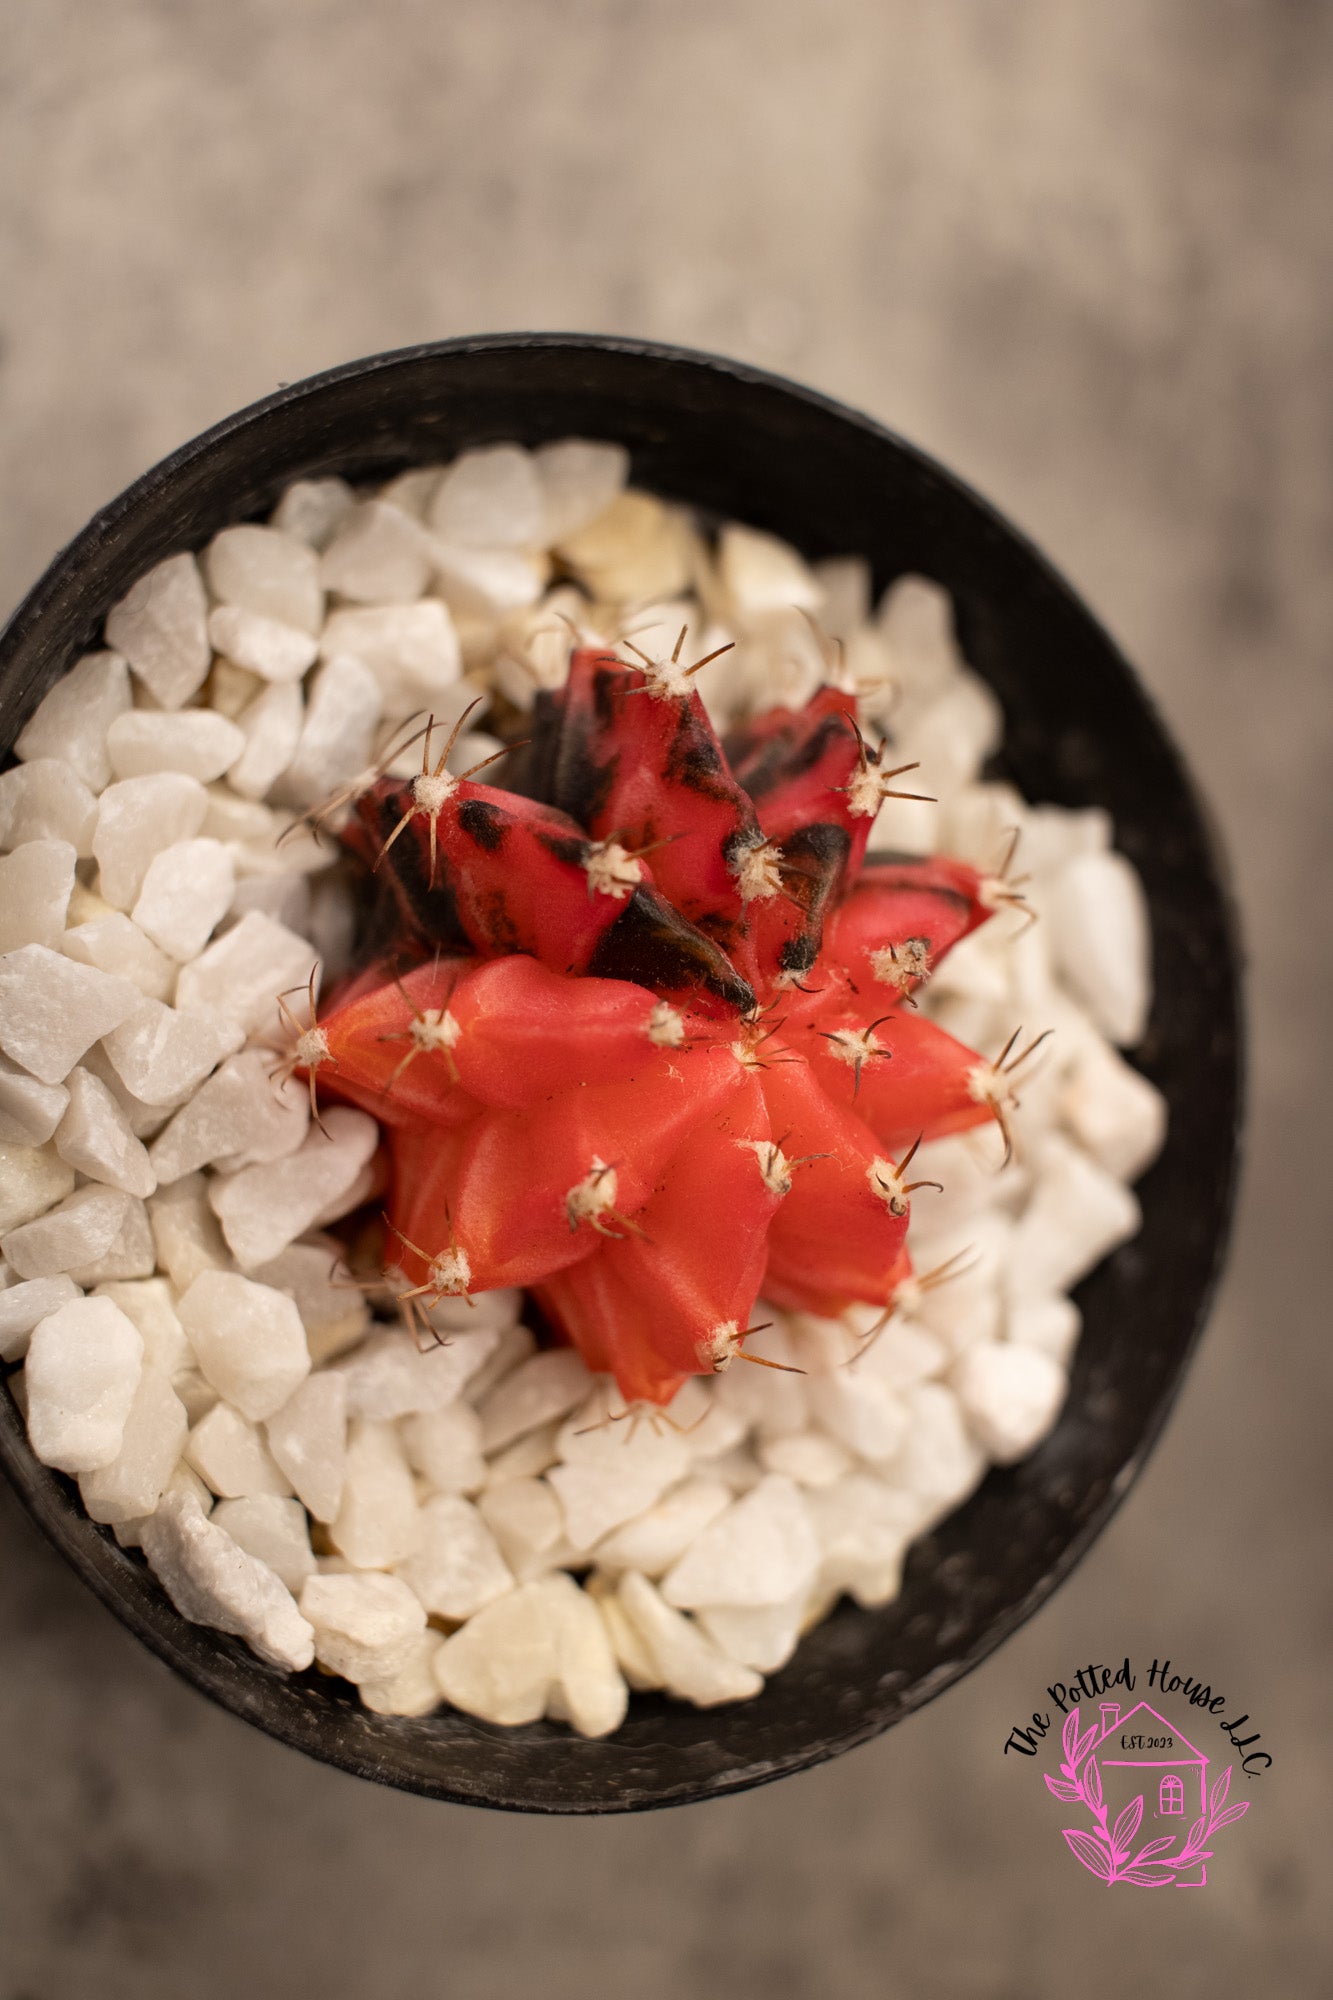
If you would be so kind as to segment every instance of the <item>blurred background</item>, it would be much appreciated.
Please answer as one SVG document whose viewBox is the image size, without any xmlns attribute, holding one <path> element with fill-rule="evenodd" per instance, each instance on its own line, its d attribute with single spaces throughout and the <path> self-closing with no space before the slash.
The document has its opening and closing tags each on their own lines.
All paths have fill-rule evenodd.
<svg viewBox="0 0 1333 2000">
<path fill-rule="evenodd" d="M 1333 338 L 1333 7 L 1307 0 L 674 0 L 382 0 L 373 8 L 343 0 L 0 0 L 0 613 L 96 507 L 170 447 L 279 383 L 364 353 L 443 335 L 534 326 L 644 334 L 752 358 L 868 409 L 965 474 L 1038 541 L 1110 624 L 1162 704 L 1219 816 L 1247 916 L 1255 1045 L 1248 1174 L 1231 1268 L 1203 1350 L 1156 1457 L 1112 1527 L 1057 1599 L 965 1684 L 887 1737 L 828 1768 L 731 1801 L 614 1824 L 512 1820 L 385 1793 L 304 1761 L 209 1707 L 137 1647 L 0 1497 L 0 2000 L 201 2000 L 307 1991 L 330 2000 L 724 1994 L 731 2000 L 907 1996 L 1317 1993 L 1333 1973 L 1329 1904 L 1330 1412 L 1327 995 L 1330 979 Z M 1124 1653 L 1170 1656 L 1249 1711 L 1274 1759 L 1201 1897 L 1108 1896 L 1061 1851 L 1036 1767 L 1000 1753 L 1051 1680 Z"/>
</svg>

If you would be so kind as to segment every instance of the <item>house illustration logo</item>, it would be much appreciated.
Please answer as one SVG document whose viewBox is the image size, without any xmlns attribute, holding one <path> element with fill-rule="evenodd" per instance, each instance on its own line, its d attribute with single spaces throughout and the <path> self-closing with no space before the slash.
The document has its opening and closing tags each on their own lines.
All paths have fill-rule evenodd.
<svg viewBox="0 0 1333 2000">
<path fill-rule="evenodd" d="M 1061 1829 L 1069 1850 L 1085 1869 L 1109 1886 L 1120 1882 L 1143 1887 L 1204 1887 L 1215 1834 L 1247 1813 L 1248 1803 L 1226 1804 L 1232 1775 L 1229 1761 L 1210 1784 L 1208 1756 L 1144 1700 L 1123 1714 L 1118 1703 L 1106 1701 L 1100 1705 L 1100 1719 L 1082 1728 L 1078 1709 L 1070 1711 L 1063 1727 L 1061 1776 L 1044 1778 L 1049 1791 L 1064 1804 L 1084 1807 L 1087 1823 Z"/>
</svg>

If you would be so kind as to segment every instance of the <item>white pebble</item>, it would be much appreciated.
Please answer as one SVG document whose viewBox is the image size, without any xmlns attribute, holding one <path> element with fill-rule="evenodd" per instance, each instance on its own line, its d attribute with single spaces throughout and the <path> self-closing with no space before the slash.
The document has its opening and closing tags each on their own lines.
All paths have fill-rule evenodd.
<svg viewBox="0 0 1333 2000">
<path fill-rule="evenodd" d="M 204 1080 L 223 1057 L 236 1049 L 243 1036 L 234 1022 L 220 1015 L 182 1014 L 156 1000 L 141 999 L 137 1010 L 103 1039 L 103 1048 L 114 1072 L 133 1096 L 145 1104 L 172 1107 Z"/>
<path fill-rule="evenodd" d="M 559 1461 L 558 1438 L 560 1427 L 558 1419 L 525 1434 L 491 1458 L 486 1464 L 486 1484 L 497 1485 L 507 1480 L 539 1475 L 549 1470 Z"/>
<path fill-rule="evenodd" d="M 587 1397 L 592 1381 L 582 1357 L 574 1349 L 562 1348 L 534 1355 L 511 1372 L 486 1399 L 481 1408 L 484 1450 L 490 1455 L 526 1433 L 565 1415 Z"/>
<path fill-rule="evenodd" d="M 446 469 L 429 507 L 429 524 L 444 542 L 480 548 L 521 548 L 538 546 L 544 537 L 545 507 L 542 487 L 531 454 L 515 444 L 501 444 L 464 453 Z"/>
<path fill-rule="evenodd" d="M 61 1306 L 32 1329 L 25 1368 L 28 1437 L 40 1461 L 67 1473 L 82 1473 L 110 1465 L 120 1451 L 141 1372 L 143 1342 L 132 1322 L 109 1300 L 81 1298 Z"/>
<path fill-rule="evenodd" d="M 487 1488 L 478 1501 L 478 1511 L 493 1534 L 511 1570 L 522 1582 L 553 1567 L 565 1545 L 563 1511 L 550 1485 L 542 1478 L 521 1476 Z"/>
<path fill-rule="evenodd" d="M 402 1670 L 412 1656 L 425 1629 L 426 1613 L 408 1587 L 397 1577 L 377 1573 L 313 1575 L 305 1585 L 300 1598 L 301 1610 L 314 1627 L 316 1656 L 322 1666 L 353 1681 L 384 1681 Z"/>
<path fill-rule="evenodd" d="M 26 1149 L 41 1146 L 52 1137 L 68 1103 L 68 1091 L 61 1084 L 45 1084 L 0 1055 L 0 1144 Z M 4 1215 L 6 1189 L 0 1181 L 0 1216 Z M 14 1223 L 0 1220 L 0 1231 Z"/>
<path fill-rule="evenodd" d="M 228 604 L 216 607 L 210 615 L 208 629 L 211 643 L 227 660 L 274 685 L 298 683 L 317 656 L 318 644 L 312 629 L 303 629 L 251 610 Z"/>
<path fill-rule="evenodd" d="M 810 1380 L 807 1386 L 811 1412 L 821 1427 L 856 1456 L 875 1462 L 890 1459 L 902 1442 L 908 1420 L 901 1400 L 889 1385 L 871 1374 L 854 1374 L 848 1369 Z"/>
<path fill-rule="evenodd" d="M 273 1060 L 259 1049 L 247 1049 L 225 1061 L 192 1096 L 153 1143 L 150 1156 L 160 1181 L 168 1184 L 211 1162 L 263 1155 L 277 1158 L 296 1150 L 308 1126 L 308 1098 L 302 1105 L 301 1092 L 275 1088 L 269 1074 Z M 201 1038 L 201 1048 L 208 1048 L 209 1025 L 197 1017 L 179 1016 L 174 1018 Z"/>
<path fill-rule="evenodd" d="M 271 518 L 270 525 L 319 549 L 325 545 L 343 518 L 356 504 L 355 492 L 347 482 L 337 476 L 313 480 L 298 480 L 286 488 Z"/>
<path fill-rule="evenodd" d="M 232 1253 L 244 1271 L 270 1260 L 307 1229 L 315 1225 L 322 1213 L 355 1183 L 379 1144 L 379 1128 L 366 1113 L 338 1106 L 324 1113 L 324 1130 L 314 1129 L 294 1155 L 271 1163 L 249 1167 L 213 1184 L 209 1194 Z"/>
<path fill-rule="evenodd" d="M 0 1049 L 45 1084 L 61 1083 L 91 1044 L 116 1028 L 143 1004 L 141 992 L 128 980 L 99 972 L 40 945 L 27 945 L 0 958 Z"/>
<path fill-rule="evenodd" d="M 184 1452 L 188 1461 L 213 1492 L 224 1498 L 263 1496 L 290 1497 L 291 1487 L 272 1456 L 259 1429 L 225 1401 L 217 1401 L 194 1423 Z"/>
<path fill-rule="evenodd" d="M 309 545 L 276 529 L 252 524 L 244 524 L 221 530 L 210 542 L 203 561 L 210 590 L 219 601 L 312 633 L 318 632 L 323 609 L 323 593 L 319 580 L 319 559 Z"/>
<path fill-rule="evenodd" d="M 753 1697 L 761 1691 L 764 1682 L 757 1672 L 734 1661 L 718 1647 L 690 1620 L 666 1604 L 651 1583 L 636 1572 L 627 1572 L 618 1590 L 618 1603 L 651 1660 L 657 1676 L 668 1692 L 704 1708 Z"/>
<path fill-rule="evenodd" d="M 852 1470 L 853 1457 L 832 1438 L 815 1431 L 762 1441 L 758 1448 L 759 1462 L 765 1471 L 784 1475 L 801 1487 L 817 1489 L 831 1485 Z"/>
<path fill-rule="evenodd" d="M 294 757 L 304 723 L 304 698 L 298 681 L 267 686 L 238 716 L 238 725 L 245 743 L 229 772 L 229 783 L 248 800 L 264 799 Z"/>
<path fill-rule="evenodd" d="M 1114 852 L 1085 853 L 1069 862 L 1049 884 L 1045 897 L 1051 949 L 1057 967 L 1104 1034 L 1121 1046 L 1132 1046 L 1143 1037 L 1150 1001 L 1150 935 L 1146 899 L 1138 873 L 1124 856 Z"/>
<path fill-rule="evenodd" d="M 739 1664 L 765 1674 L 778 1671 L 790 1659 L 801 1636 L 808 1593 L 803 1589 L 784 1603 L 753 1607 L 713 1606 L 700 1611 L 698 1621 L 701 1628 L 724 1653 Z"/>
<path fill-rule="evenodd" d="M 1042 1353 L 1064 1368 L 1068 1367 L 1079 1338 L 1082 1323 L 1080 1311 L 1068 1297 L 1053 1295 L 1049 1297 L 1033 1296 L 1019 1297 L 1012 1302 L 1008 1312 L 1005 1332 L 1008 1339 Z"/>
<path fill-rule="evenodd" d="M 32 1329 L 43 1319 L 82 1296 L 79 1287 L 65 1275 L 28 1281 L 8 1282 L 11 1273 L 4 1272 L 5 1283 L 0 1284 L 0 1360 L 11 1362 L 22 1358 L 26 1354 Z"/>
<path fill-rule="evenodd" d="M 0 1249 L 22 1279 L 67 1274 L 76 1276 L 79 1270 L 93 1264 L 113 1248 L 133 1201 L 125 1192 L 106 1187 L 88 1186 L 77 1190 L 35 1219 L 9 1231 L 0 1241 Z"/>
<path fill-rule="evenodd" d="M 306 984 L 318 957 L 308 942 L 258 911 L 251 911 L 181 972 L 175 1004 L 184 1013 L 221 1011 L 249 1033 L 276 1036 L 281 1026 L 276 997 L 283 992 Z"/>
<path fill-rule="evenodd" d="M 459 683 L 461 655 L 457 634 L 445 604 L 432 597 L 413 604 L 339 609 L 330 615 L 321 638 L 321 654 L 326 659 L 352 654 L 378 678 L 385 716 L 393 721 L 432 707 L 441 721 L 455 719 L 464 702 L 460 697 L 452 712 L 442 702 Z M 460 690 L 459 695 L 471 699 L 471 690 Z"/>
<path fill-rule="evenodd" d="M 1012 1296 L 1068 1291 L 1106 1255 L 1137 1232 L 1141 1221 L 1138 1201 L 1121 1183 L 1067 1141 L 1053 1134 L 1044 1142 L 1036 1162 L 1038 1178 L 1030 1200 L 1013 1233 L 1008 1260 L 1008 1281 Z"/>
<path fill-rule="evenodd" d="M 358 776 L 371 759 L 382 704 L 378 680 L 372 670 L 352 655 L 342 654 L 331 656 L 311 679 L 301 736 L 283 778 L 283 799 L 306 807 L 317 805 L 338 788 Z"/>
<path fill-rule="evenodd" d="M 131 1196 L 119 1195 L 124 1204 L 119 1227 L 109 1246 L 91 1261 L 76 1266 L 68 1273 L 82 1286 L 88 1288 L 104 1282 L 137 1279 L 151 1275 L 155 1267 L 155 1252 L 152 1234 L 144 1201 Z M 106 1188 L 97 1192 L 114 1192 Z"/>
<path fill-rule="evenodd" d="M 90 855 L 99 806 L 96 797 L 67 762 L 49 756 L 18 765 L 0 774 L 0 849 L 11 850 L 34 840 L 61 841 L 73 846 L 80 859 Z"/>
<path fill-rule="evenodd" d="M 889 647 L 895 676 L 905 691 L 916 697 L 930 697 L 943 691 L 963 666 L 955 637 L 952 599 L 940 585 L 923 577 L 907 573 L 895 580 L 886 592 L 877 611 L 878 626 Z"/>
<path fill-rule="evenodd" d="M 895 745 L 895 761 L 919 760 L 921 768 L 907 788 L 938 794 L 942 798 L 975 779 L 987 758 L 998 748 L 1003 734 L 1003 711 L 987 683 L 973 673 L 963 673 L 951 682 L 946 690 L 913 714 Z"/>
<path fill-rule="evenodd" d="M 162 1277 L 152 1277 L 134 1281 L 111 1281 L 98 1286 L 98 1296 L 109 1297 L 138 1327 L 144 1342 L 144 1364 L 155 1368 L 169 1378 L 194 1366 L 194 1354 L 175 1310 L 171 1285 Z"/>
<path fill-rule="evenodd" d="M 941 1374 L 950 1352 L 944 1343 L 920 1323 L 897 1314 L 876 1333 L 868 1345 L 852 1362 L 848 1372 L 858 1376 L 873 1376 L 896 1392 Z M 880 1308 L 862 1308 L 871 1324 L 856 1329 L 863 1340 L 882 1315 Z M 846 1317 L 854 1323 L 855 1307 Z"/>
<path fill-rule="evenodd" d="M 109 727 L 106 746 L 114 776 L 120 779 L 171 771 L 182 772 L 206 784 L 222 775 L 244 747 L 241 733 L 233 723 L 209 708 L 189 708 L 172 713 L 131 710 L 118 716 Z"/>
<path fill-rule="evenodd" d="M 150 1201 L 150 1222 L 158 1267 L 165 1271 L 177 1291 L 185 1291 L 202 1270 L 230 1268 L 231 1260 L 207 1197 L 207 1184 L 201 1174 L 193 1174 L 164 1189 L 161 1185 Z"/>
<path fill-rule="evenodd" d="M 156 1179 L 144 1146 L 136 1139 L 121 1108 L 105 1084 L 82 1068 L 76 1068 L 68 1078 L 69 1104 L 55 1136 L 56 1151 L 72 1168 L 92 1179 L 143 1198 L 154 1191 Z"/>
<path fill-rule="evenodd" d="M 428 465 L 412 468 L 398 475 L 380 490 L 379 498 L 419 523 L 423 521 L 428 504 L 443 475 L 443 465 Z"/>
<path fill-rule="evenodd" d="M 316 1571 L 315 1559 L 311 1549 L 307 1515 L 299 1500 L 270 1495 L 253 1495 L 243 1498 L 219 1501 L 210 1518 L 249 1554 L 268 1565 L 294 1597 L 298 1597 L 305 1583 Z"/>
<path fill-rule="evenodd" d="M 1101 1041 L 1089 1039 L 1076 1056 L 1059 1101 L 1061 1117 L 1081 1147 L 1109 1173 L 1128 1184 L 1138 1179 L 1159 1152 L 1166 1134 L 1167 1104 L 1158 1089 Z"/>
<path fill-rule="evenodd" d="M 439 1410 L 418 1413 L 404 1420 L 401 1433 L 410 1464 L 431 1489 L 439 1492 L 475 1495 L 487 1482 L 488 1470 L 481 1448 L 481 1419 L 467 1403 L 459 1401 Z"/>
<path fill-rule="evenodd" d="M 150 942 L 126 914 L 114 911 L 78 924 L 65 931 L 58 945 L 66 956 L 102 972 L 132 980 L 146 998 L 161 1002 L 170 1001 L 180 969 L 175 962 Z"/>
<path fill-rule="evenodd" d="M 720 581 L 733 611 L 742 618 L 792 606 L 815 613 L 820 610 L 824 594 L 816 576 L 793 548 L 775 536 L 730 522 L 724 527 L 719 538 L 718 561 Z"/>
<path fill-rule="evenodd" d="M 208 673 L 211 657 L 206 628 L 207 598 L 194 556 L 182 553 L 162 561 L 140 578 L 106 616 L 105 632 L 108 645 L 124 656 L 152 696 L 165 709 L 178 709 L 199 689 Z"/>
<path fill-rule="evenodd" d="M 311 1370 L 303 1325 L 294 1302 L 284 1294 L 234 1273 L 212 1271 L 201 1273 L 178 1302 L 178 1314 L 205 1378 L 245 1416 L 257 1423 L 276 1414 Z"/>
<path fill-rule="evenodd" d="M 393 1674 L 384 1679 L 366 1680 L 357 1685 L 362 1704 L 373 1713 L 414 1718 L 429 1714 L 439 1706 L 441 1698 L 434 1671 L 435 1658 L 443 1641 L 442 1635 L 429 1629 L 420 1635 L 404 1664 Z"/>
<path fill-rule="evenodd" d="M 995 1463 L 1010 1465 L 1027 1454 L 1052 1427 L 1065 1397 L 1067 1382 L 1064 1369 L 1046 1353 L 1008 1341 L 970 1347 L 954 1367 L 951 1379 L 965 1417 L 977 1439 Z"/>
<path fill-rule="evenodd" d="M 594 1738 L 611 1733 L 624 1721 L 628 1703 L 628 1691 L 601 1615 L 591 1598 L 568 1576 L 558 1574 L 544 1580 L 545 1600 L 555 1624 L 555 1667 L 546 1702 L 546 1715 L 553 1720 L 567 1721 L 581 1735 Z"/>
<path fill-rule="evenodd" d="M 661 1588 L 665 1601 L 680 1610 L 707 1605 L 756 1606 L 782 1603 L 808 1589 L 818 1568 L 819 1553 L 804 1496 L 791 1480 L 771 1473 L 703 1530 L 668 1573 Z"/>
<path fill-rule="evenodd" d="M 345 1381 L 335 1372 L 320 1372 L 307 1377 L 281 1409 L 268 1419 L 267 1438 L 272 1456 L 314 1518 L 327 1524 L 335 1520 L 341 1503 L 346 1471 L 347 1423 L 347 1397 Z"/>
<path fill-rule="evenodd" d="M 51 1206 L 73 1192 L 75 1181 L 74 1169 L 60 1157 L 53 1145 L 32 1146 L 2 1142 L 0 1146 L 0 1236 L 7 1240 L 10 1234 L 43 1216 Z"/>
<path fill-rule="evenodd" d="M 477 1332 L 460 1335 L 448 1343 L 419 1348 L 412 1334 L 403 1329 L 384 1330 L 362 1344 L 352 1356 L 337 1365 L 346 1383 L 351 1414 L 381 1421 L 391 1421 L 416 1413 L 443 1409 L 458 1398 L 467 1382 L 495 1350 L 500 1336 L 494 1329 L 479 1328 Z"/>
<path fill-rule="evenodd" d="M 461 620 L 494 620 L 532 605 L 540 598 L 550 567 L 544 558 L 517 550 L 486 550 L 451 547 L 435 540 L 431 546 L 441 590 L 452 612 Z"/>
<path fill-rule="evenodd" d="M 154 1513 L 179 1460 L 188 1435 L 188 1416 L 168 1377 L 155 1367 L 144 1365 L 126 1420 L 120 1448 L 114 1460 L 81 1476 L 79 1483 L 84 1508 L 92 1520 L 108 1524 L 133 1520 Z"/>
<path fill-rule="evenodd" d="M 112 777 L 107 741 L 112 724 L 130 707 L 131 697 L 127 664 L 120 655 L 108 651 L 86 655 L 54 684 L 18 737 L 14 748 L 19 759 L 55 758 L 65 760 L 92 792 L 100 792 Z"/>
<path fill-rule="evenodd" d="M 407 603 L 422 596 L 431 573 L 429 542 L 420 525 L 398 507 L 377 499 L 360 504 L 344 518 L 323 555 L 320 572 L 324 589 L 363 604 Z"/>
<path fill-rule="evenodd" d="M 74 885 L 76 856 L 74 847 L 65 841 L 32 840 L 0 860 L 0 956 L 30 943 L 57 948 L 62 937 L 68 903 Z"/>
<path fill-rule="evenodd" d="M 596 519 L 620 493 L 628 476 L 629 454 L 622 445 L 569 438 L 538 448 L 531 457 L 541 488 L 543 507 L 543 540 L 557 542 Z"/>
<path fill-rule="evenodd" d="M 345 1478 L 339 1510 L 329 1532 L 335 1548 L 358 1568 L 389 1568 L 413 1554 L 420 1541 L 421 1525 L 412 1476 L 395 1429 L 392 1424 L 360 1420 L 351 1424 L 347 1447 Z"/>
<path fill-rule="evenodd" d="M 605 1413 L 600 1396 L 594 1396 L 590 1405 L 567 1421 L 559 1441 L 564 1462 L 553 1469 L 549 1481 L 561 1500 L 569 1539 L 577 1549 L 589 1549 L 619 1524 L 645 1511 L 688 1472 L 691 1458 L 683 1439 L 670 1429 L 657 1430 L 645 1422 L 635 1428 L 629 1420 L 596 1428 Z"/>
<path fill-rule="evenodd" d="M 986 1471 L 986 1457 L 967 1432 L 955 1394 L 943 1384 L 924 1383 L 904 1392 L 909 1418 L 906 1440 L 896 1459 L 884 1470 L 890 1485 L 920 1498 L 926 1508 L 921 1528 L 947 1514 L 972 1492 Z"/>
<path fill-rule="evenodd" d="M 457 1494 L 436 1494 L 420 1510 L 421 1541 L 415 1552 L 397 1566 L 397 1572 L 418 1597 L 428 1613 L 457 1621 L 466 1620 L 512 1588 L 514 1581 L 485 1520 L 468 1500 Z"/>
<path fill-rule="evenodd" d="M 148 866 L 140 893 L 132 911 L 133 920 L 153 943 L 179 962 L 196 957 L 230 906 L 235 884 L 233 860 L 224 845 L 211 839 L 197 838 L 176 843 L 156 855 Z"/>
<path fill-rule="evenodd" d="M 606 1580 L 595 1573 L 589 1580 L 585 1593 L 594 1604 L 602 1621 L 617 1665 L 629 1688 L 638 1691 L 659 1690 L 663 1684 L 652 1659 L 634 1627 L 627 1617 L 617 1595 L 606 1587 Z"/>
<path fill-rule="evenodd" d="M 305 1327 L 312 1360 L 317 1367 L 346 1349 L 362 1336 L 369 1322 L 369 1307 L 365 1296 L 351 1283 L 342 1260 L 342 1247 L 330 1238 L 295 1243 L 251 1273 L 258 1280 L 293 1297 Z"/>
<path fill-rule="evenodd" d="M 619 1527 L 596 1546 L 593 1555 L 598 1568 L 609 1571 L 635 1569 L 655 1580 L 664 1575 L 708 1526 L 732 1504 L 731 1490 L 720 1481 L 702 1477 L 685 1480 L 643 1513 Z"/>
<path fill-rule="evenodd" d="M 197 779 L 174 771 L 116 781 L 101 796 L 91 850 L 99 863 L 101 895 L 116 908 L 132 911 L 153 857 L 178 842 L 190 840 L 199 832 L 208 807 L 208 795 Z"/>
<path fill-rule="evenodd" d="M 849 1592 L 865 1609 L 889 1603 L 900 1591 L 902 1563 L 908 1546 L 926 1523 L 928 1506 L 916 1493 L 892 1488 L 868 1473 L 857 1471 L 832 1486 L 809 1496 L 809 1507 L 820 1549 L 819 1585 L 827 1592 Z"/>
<path fill-rule="evenodd" d="M 313 1631 L 288 1591 L 268 1565 L 248 1554 L 205 1514 L 197 1498 L 184 1489 L 168 1494 L 143 1529 L 144 1554 L 182 1617 L 241 1637 L 262 1660 L 280 1669 L 301 1671 L 314 1659 Z"/>
</svg>

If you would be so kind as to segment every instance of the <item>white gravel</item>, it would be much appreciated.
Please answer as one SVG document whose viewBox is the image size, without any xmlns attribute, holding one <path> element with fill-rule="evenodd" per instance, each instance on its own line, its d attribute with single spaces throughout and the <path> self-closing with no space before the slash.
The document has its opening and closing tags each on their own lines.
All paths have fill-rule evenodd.
<svg viewBox="0 0 1333 2000">
<path fill-rule="evenodd" d="M 810 565 L 774 537 L 732 524 L 711 556 L 685 513 L 627 487 L 623 448 L 569 439 L 531 453 L 501 444 L 358 493 L 338 478 L 296 483 L 266 525 L 242 524 L 156 566 L 108 615 L 104 649 L 80 659 L 27 722 L 0 785 L 0 1358 L 22 1366 L 30 1440 L 43 1462 L 77 1476 L 88 1513 L 144 1554 L 183 1616 L 238 1635 L 279 1671 L 319 1665 L 354 1680 L 372 1712 L 424 1716 L 442 1700 L 498 1724 L 553 1718 L 593 1736 L 618 1727 L 631 1687 L 711 1706 L 752 1697 L 842 1593 L 871 1608 L 893 1600 L 912 1541 L 971 1494 L 988 1467 L 1026 1456 L 1057 1420 L 1080 1327 L 1068 1289 L 1139 1226 L 1132 1184 L 1163 1143 L 1163 1100 L 1122 1054 L 1142 1037 L 1151 991 L 1144 895 L 1104 813 L 1032 805 L 979 775 L 1000 734 L 998 705 L 957 652 L 948 598 L 923 578 L 899 578 L 876 608 L 859 558 Z M 421 708 L 449 725 L 478 694 L 522 709 L 563 679 L 574 622 L 614 637 L 625 604 L 640 644 L 668 650 L 682 624 L 697 652 L 737 641 L 696 683 L 719 728 L 776 699 L 800 703 L 827 671 L 807 613 L 840 640 L 869 724 L 887 724 L 938 804 L 884 803 L 871 850 L 950 851 L 994 869 L 1015 826 L 1033 926 L 1006 910 L 953 954 L 922 996 L 924 1010 L 979 1049 L 999 1048 L 1016 1023 L 1055 1030 L 1024 1091 L 1008 1167 L 992 1130 L 924 1147 L 919 1170 L 946 1185 L 911 1221 L 918 1273 L 960 1253 L 951 1283 L 908 1283 L 887 1326 L 865 1307 L 834 1322 L 760 1306 L 752 1351 L 806 1372 L 743 1368 L 686 1386 L 665 1421 L 603 1423 L 618 1401 L 571 1350 L 538 1351 L 515 1292 L 430 1309 L 443 1345 L 426 1345 L 349 1283 L 328 1225 L 370 1190 L 379 1128 L 367 1113 L 330 1104 L 314 1126 L 304 1086 L 272 1075 L 285 1037 L 277 994 L 301 1017 L 308 980 L 341 976 L 352 933 L 342 872 L 295 817 L 359 775 Z M 459 756 L 491 748 L 484 706 Z"/>
</svg>

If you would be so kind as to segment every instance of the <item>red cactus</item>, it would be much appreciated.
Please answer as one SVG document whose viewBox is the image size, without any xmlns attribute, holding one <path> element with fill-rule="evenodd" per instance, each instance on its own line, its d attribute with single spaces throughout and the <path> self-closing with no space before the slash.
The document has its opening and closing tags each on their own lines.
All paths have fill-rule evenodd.
<svg viewBox="0 0 1333 2000">
<path fill-rule="evenodd" d="M 914 1013 L 913 988 L 1009 891 L 950 860 L 862 862 L 875 809 L 900 774 L 863 742 L 849 695 L 822 687 L 802 711 L 772 710 L 722 749 L 679 659 L 630 667 L 605 650 L 577 649 L 565 691 L 542 709 L 525 768 L 528 795 L 449 775 L 442 757 L 409 783 L 379 778 L 360 795 L 348 842 L 389 886 L 398 959 L 382 957 L 342 990 L 319 1023 L 317 1081 L 381 1117 L 392 1158 L 388 1259 L 423 1300 L 514 1284 L 534 1287 L 551 1322 L 630 1398 L 666 1403 L 690 1374 L 713 1372 L 742 1357 L 755 1298 L 832 1314 L 856 1299 L 887 1305 L 910 1269 L 905 1250 L 916 1144 L 1002 1114 L 1007 1074 Z"/>
</svg>

